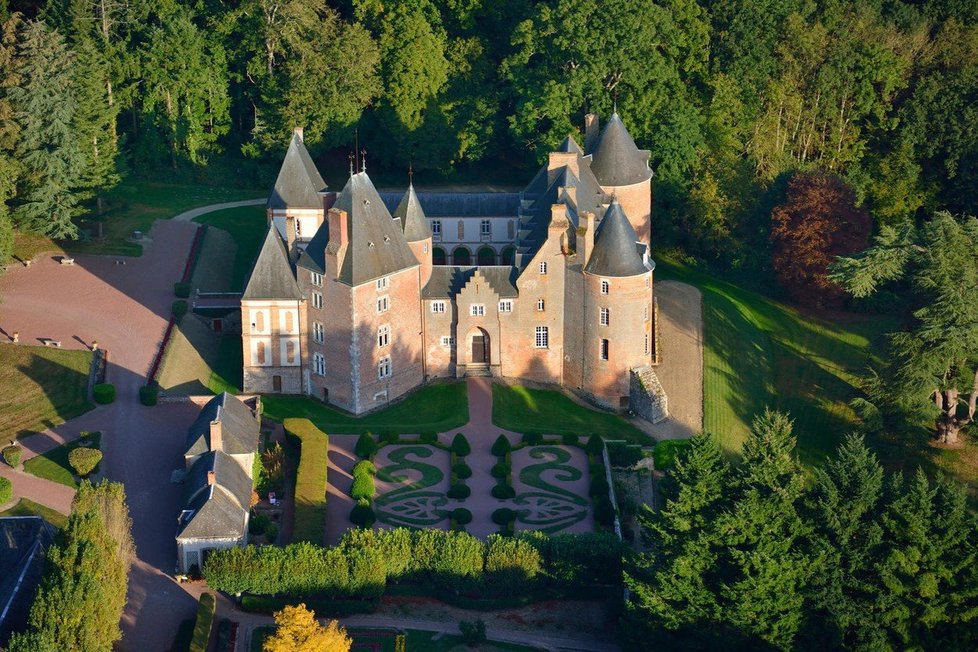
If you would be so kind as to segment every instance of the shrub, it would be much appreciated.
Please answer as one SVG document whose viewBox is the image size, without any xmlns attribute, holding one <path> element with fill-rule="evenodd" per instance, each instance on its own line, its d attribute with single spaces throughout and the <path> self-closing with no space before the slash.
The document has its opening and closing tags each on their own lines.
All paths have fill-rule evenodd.
<svg viewBox="0 0 978 652">
<path fill-rule="evenodd" d="M 396 431 L 385 431 L 381 433 L 380 437 L 383 442 L 387 444 L 394 444 L 398 443 L 399 436 Z"/>
<path fill-rule="evenodd" d="M 173 286 L 173 291 L 175 296 L 179 298 L 185 299 L 190 296 L 191 287 L 190 283 L 182 282 L 176 282 Z"/>
<path fill-rule="evenodd" d="M 0 506 L 10 501 L 12 497 L 12 484 L 10 480 L 5 477 L 0 476 Z"/>
<path fill-rule="evenodd" d="M 265 531 L 265 535 L 268 540 L 272 542 L 276 541 L 279 534 L 279 528 L 276 524 L 272 523 L 268 525 Z"/>
<path fill-rule="evenodd" d="M 605 475 L 605 468 L 603 463 L 594 463 L 589 465 L 589 472 L 592 477 Z"/>
<path fill-rule="evenodd" d="M 602 437 L 596 434 L 589 438 L 585 447 L 586 453 L 594 455 L 600 455 L 603 449 L 604 445 Z"/>
<path fill-rule="evenodd" d="M 470 510 L 463 508 L 456 508 L 451 513 L 451 518 L 455 520 L 460 525 L 465 525 L 471 523 L 472 519 L 472 514 Z"/>
<path fill-rule="evenodd" d="M 116 390 L 113 384 L 107 383 L 99 383 L 94 386 L 93 391 L 95 401 L 99 404 L 110 404 L 116 399 Z"/>
<path fill-rule="evenodd" d="M 492 522 L 501 526 L 506 525 L 516 520 L 517 515 L 515 511 L 509 508 L 498 508 L 492 514 Z"/>
<path fill-rule="evenodd" d="M 615 516 L 615 509 L 607 495 L 594 498 L 594 517 L 597 522 L 608 527 L 613 524 Z"/>
<path fill-rule="evenodd" d="M 454 438 L 451 447 L 452 452 L 461 457 L 469 455 L 471 451 L 471 448 L 468 441 L 463 433 L 459 432 Z"/>
<path fill-rule="evenodd" d="M 366 459 L 372 458 L 378 449 L 377 443 L 370 433 L 362 433 L 357 440 L 355 447 L 355 452 L 357 456 Z"/>
<path fill-rule="evenodd" d="M 300 459 L 296 476 L 294 522 L 294 541 L 322 542 L 325 525 L 328 457 L 328 437 L 307 419 L 288 418 L 283 424 L 288 437 L 292 440 L 298 440 L 300 447 Z"/>
<path fill-rule="evenodd" d="M 645 457 L 640 446 L 616 442 L 608 445 L 609 460 L 614 467 L 632 467 Z"/>
<path fill-rule="evenodd" d="M 492 454 L 498 457 L 503 457 L 513 449 L 508 438 L 505 434 L 500 434 L 494 443 L 491 449 Z"/>
<path fill-rule="evenodd" d="M 589 496 L 593 497 L 602 496 L 608 497 L 609 486 L 603 473 L 600 475 L 594 475 L 591 477 L 589 489 Z"/>
<path fill-rule="evenodd" d="M 258 535 L 262 535 L 266 533 L 271 525 L 271 521 L 268 515 L 260 514 L 250 519 L 249 524 L 249 534 Z"/>
<path fill-rule="evenodd" d="M 539 550 L 544 560 L 546 575 L 557 584 L 565 586 L 577 586 L 608 583 L 609 578 L 618 578 L 621 571 L 622 545 L 615 534 L 610 532 L 594 532 L 578 534 L 567 534 L 547 535 L 537 530 L 519 533 L 518 538 L 526 541 Z"/>
<path fill-rule="evenodd" d="M 171 312 L 174 318 L 178 320 L 188 313 L 188 301 L 180 299 L 173 302 L 171 306 Z"/>
<path fill-rule="evenodd" d="M 376 467 L 372 461 L 365 459 L 357 462 L 352 469 L 352 473 L 353 477 L 370 476 L 374 476 L 376 473 Z"/>
<path fill-rule="evenodd" d="M 525 433 L 522 438 L 523 443 L 527 445 L 533 446 L 542 444 L 543 441 L 543 437 L 542 433 L 536 432 L 531 432 L 529 433 Z"/>
<path fill-rule="evenodd" d="M 357 501 L 364 500 L 372 501 L 376 493 L 375 481 L 373 475 L 368 473 L 362 473 L 359 475 L 354 475 L 350 493 L 352 498 Z"/>
<path fill-rule="evenodd" d="M 472 470 L 465 462 L 460 462 L 455 464 L 452 468 L 458 479 L 469 479 L 472 475 Z"/>
<path fill-rule="evenodd" d="M 515 489 L 507 483 L 499 483 L 492 488 L 491 493 L 493 497 L 502 500 L 506 500 L 514 498 L 516 494 Z"/>
<path fill-rule="evenodd" d="M 579 436 L 574 433 L 564 433 L 561 438 L 562 444 L 569 446 L 575 446 L 579 444 Z"/>
<path fill-rule="evenodd" d="M 369 528 L 376 522 L 376 516 L 372 508 L 368 505 L 363 505 L 358 503 L 351 511 L 350 515 L 350 519 L 352 523 L 360 527 Z"/>
<path fill-rule="evenodd" d="M 496 478 L 501 479 L 509 477 L 511 470 L 511 463 L 505 462 L 497 462 L 491 469 L 491 475 Z"/>
<path fill-rule="evenodd" d="M 486 542 L 485 571 L 486 585 L 499 595 L 516 595 L 530 588 L 542 571 L 542 557 L 539 551 L 526 540 L 506 538 L 496 535 L 490 535 Z"/>
<path fill-rule="evenodd" d="M 447 492 L 447 496 L 454 499 L 463 500 L 467 498 L 471 495 L 471 488 L 461 482 L 450 487 Z"/>
<path fill-rule="evenodd" d="M 68 461 L 71 466 L 79 476 L 87 476 L 95 470 L 102 458 L 102 454 L 100 450 L 94 448 L 82 447 L 78 447 L 71 450 L 68 455 Z"/>
<path fill-rule="evenodd" d="M 437 442 L 437 433 L 431 431 L 428 431 L 420 433 L 420 441 L 426 444 L 433 444 Z"/>
<path fill-rule="evenodd" d="M 487 640 L 486 627 L 485 623 L 481 618 L 473 622 L 462 620 L 459 624 L 459 628 L 463 642 L 469 647 L 473 647 L 486 641 Z"/>
<path fill-rule="evenodd" d="M 152 381 L 139 388 L 139 398 L 141 403 L 145 406 L 155 406 L 158 402 L 160 387 L 156 381 Z"/>
<path fill-rule="evenodd" d="M 2 455 L 7 464 L 15 469 L 20 461 L 22 450 L 20 446 L 16 445 L 10 445 L 2 449 Z"/>
<path fill-rule="evenodd" d="M 211 632 L 215 615 L 216 605 L 214 594 L 210 593 L 205 593 L 201 595 L 198 607 L 197 616 L 192 638 L 189 648 L 189 652 L 206 652 L 210 639 Z"/>
</svg>

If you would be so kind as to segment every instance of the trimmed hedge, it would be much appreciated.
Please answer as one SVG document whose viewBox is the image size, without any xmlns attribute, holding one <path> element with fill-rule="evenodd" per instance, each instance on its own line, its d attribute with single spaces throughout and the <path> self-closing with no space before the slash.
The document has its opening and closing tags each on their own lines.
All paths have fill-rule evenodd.
<svg viewBox="0 0 978 652">
<path fill-rule="evenodd" d="M 452 452 L 461 457 L 468 456 L 471 452 L 471 447 L 467 439 L 463 433 L 459 432 L 454 438 L 451 447 Z"/>
<path fill-rule="evenodd" d="M 188 301 L 180 299 L 173 302 L 171 306 L 171 312 L 174 318 L 178 320 L 188 313 Z"/>
<path fill-rule="evenodd" d="M 592 475 L 589 488 L 589 496 L 592 497 L 603 496 L 607 497 L 609 492 L 609 486 L 603 472 L 599 475 Z"/>
<path fill-rule="evenodd" d="M 516 520 L 517 515 L 515 511 L 509 508 L 499 508 L 493 512 L 491 517 L 494 524 L 503 526 L 513 522 Z"/>
<path fill-rule="evenodd" d="M 447 496 L 454 499 L 463 500 L 467 498 L 471 495 L 471 488 L 462 483 L 457 483 L 459 484 L 452 485 L 447 492 Z"/>
<path fill-rule="evenodd" d="M 503 457 L 512 450 L 512 445 L 508 438 L 505 434 L 500 434 L 492 446 L 491 450 L 492 454 L 498 457 Z"/>
<path fill-rule="evenodd" d="M 465 462 L 459 462 L 454 464 L 452 468 L 458 479 L 462 480 L 470 478 L 472 475 L 472 470 Z"/>
<path fill-rule="evenodd" d="M 428 431 L 420 433 L 420 442 L 427 444 L 433 444 L 437 443 L 438 439 L 436 432 Z"/>
<path fill-rule="evenodd" d="M 184 299 L 189 298 L 191 290 L 191 286 L 190 283 L 182 282 L 178 282 L 173 284 L 173 292 L 176 297 Z"/>
<path fill-rule="evenodd" d="M 375 598 L 370 600 L 340 600 L 318 599 L 305 599 L 304 603 L 320 617 L 342 617 L 365 613 L 374 613 L 379 608 L 380 600 Z M 241 606 L 242 610 L 253 613 L 271 614 L 296 603 L 296 599 L 258 595 L 244 595 L 241 599 Z"/>
<path fill-rule="evenodd" d="M 455 520 L 460 525 L 466 525 L 471 523 L 473 517 L 470 510 L 463 508 L 456 508 L 451 513 L 451 518 Z"/>
<path fill-rule="evenodd" d="M 328 453 L 328 436 L 317 428 L 307 419 L 290 418 L 285 420 L 283 424 L 288 437 L 300 443 L 300 459 L 297 472 L 295 491 L 295 510 L 293 537 L 295 541 L 322 542 L 325 529 Z"/>
<path fill-rule="evenodd" d="M 510 476 L 512 468 L 510 462 L 499 462 L 492 466 L 490 473 L 491 473 L 492 477 L 499 479 L 505 479 Z"/>
<path fill-rule="evenodd" d="M 101 451 L 95 448 L 85 447 L 80 446 L 71 450 L 68 455 L 68 462 L 75 471 L 77 475 L 84 477 L 92 473 L 97 467 L 103 456 Z"/>
<path fill-rule="evenodd" d="M 201 595 L 198 607 L 196 620 L 191 641 L 189 648 L 189 652 L 205 652 L 207 651 L 216 610 L 216 602 L 214 594 L 210 593 L 205 593 Z"/>
<path fill-rule="evenodd" d="M 362 433 L 357 440 L 355 447 L 355 454 L 360 457 L 366 459 L 371 459 L 377 451 L 379 446 L 370 433 Z"/>
<path fill-rule="evenodd" d="M 539 445 L 543 443 L 543 434 L 538 432 L 528 432 L 523 435 L 522 440 L 524 444 L 532 446 Z"/>
<path fill-rule="evenodd" d="M 93 393 L 95 402 L 99 404 L 111 404 L 116 399 L 116 389 L 114 385 L 110 383 L 99 383 L 94 386 Z"/>
<path fill-rule="evenodd" d="M 12 484 L 10 480 L 5 477 L 0 477 L 0 506 L 10 501 L 12 497 Z"/>
<path fill-rule="evenodd" d="M 376 520 L 376 515 L 370 504 L 358 504 L 351 509 L 350 517 L 350 521 L 359 527 L 368 528 L 372 527 Z"/>
<path fill-rule="evenodd" d="M 516 494 L 515 490 L 511 485 L 504 483 L 499 483 L 492 488 L 491 493 L 493 497 L 502 500 L 506 500 L 514 498 Z"/>
<path fill-rule="evenodd" d="M 139 399 L 143 406 L 153 406 L 157 405 L 159 396 L 160 388 L 159 384 L 154 380 L 139 388 Z"/>
<path fill-rule="evenodd" d="M 17 445 L 10 445 L 2 449 L 2 455 L 6 463 L 13 468 L 16 468 L 20 462 L 22 451 L 21 447 Z"/>
<path fill-rule="evenodd" d="M 595 497 L 593 503 L 594 517 L 597 522 L 603 525 L 608 526 L 612 525 L 616 514 L 615 509 L 606 493 L 605 495 Z"/>
<path fill-rule="evenodd" d="M 600 435 L 594 434 L 588 440 L 585 449 L 588 454 L 595 455 L 600 455 L 604 447 L 604 443 L 602 438 Z"/>
<path fill-rule="evenodd" d="M 572 433 L 564 433 L 561 437 L 562 444 L 568 446 L 574 446 L 579 445 L 579 435 Z"/>
</svg>

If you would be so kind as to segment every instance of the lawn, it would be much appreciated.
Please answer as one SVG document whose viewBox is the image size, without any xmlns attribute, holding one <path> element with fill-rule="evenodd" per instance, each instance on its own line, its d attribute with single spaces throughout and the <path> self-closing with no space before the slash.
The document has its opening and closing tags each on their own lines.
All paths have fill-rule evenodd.
<svg viewBox="0 0 978 652">
<path fill-rule="evenodd" d="M 42 455 L 37 456 L 24 462 L 24 472 L 74 488 L 78 486 L 75 480 L 74 472 L 67 460 L 70 452 L 81 445 L 81 439 L 76 439 L 53 449 Z M 92 447 L 100 448 L 101 433 L 95 432 L 91 436 Z"/>
<path fill-rule="evenodd" d="M 490 642 L 471 648 L 464 645 L 461 636 L 453 635 L 439 635 L 435 632 L 410 629 L 406 631 L 405 652 L 461 652 L 465 650 L 474 650 L 478 652 L 540 652 L 539 648 L 508 643 Z M 353 639 L 352 652 L 396 652 L 395 642 L 396 631 L 388 629 L 347 628 L 348 633 Z M 251 652 L 261 652 L 265 638 L 273 634 L 274 626 L 261 626 L 254 629 L 250 646 Z"/>
<path fill-rule="evenodd" d="M 584 436 L 599 434 L 605 437 L 645 444 L 652 443 L 649 437 L 617 415 L 588 408 L 577 403 L 558 391 L 552 390 L 531 389 L 523 386 L 508 386 L 493 383 L 492 390 L 493 403 L 492 420 L 496 426 L 519 433 L 536 433 L 561 435 L 566 433 Z"/>
<path fill-rule="evenodd" d="M 717 435 L 728 453 L 738 453 L 754 416 L 769 407 L 789 412 L 794 420 L 801 460 L 809 465 L 824 458 L 856 423 L 856 417 L 847 402 L 857 395 L 859 377 L 866 372 L 876 341 L 895 326 L 888 318 L 840 312 L 816 316 L 659 256 L 657 270 L 659 279 L 675 279 L 697 286 L 703 293 L 704 327 L 704 430 Z"/>
<path fill-rule="evenodd" d="M 306 419 L 290 418 L 283 423 L 289 439 L 300 441 L 300 457 L 295 484 L 295 499 L 293 541 L 308 541 L 319 545 L 323 543 L 325 529 L 328 456 L 328 437 Z"/>
<path fill-rule="evenodd" d="M 231 290 L 242 290 L 258 252 L 267 232 L 267 221 L 265 207 L 257 205 L 219 211 L 198 217 L 195 221 L 226 232 L 232 237 L 237 247 L 231 272 Z"/>
<path fill-rule="evenodd" d="M 88 351 L 67 350 L 35 346 L 2 344 L 0 350 L 0 441 L 5 442 L 16 437 L 29 435 L 57 425 L 86 412 L 95 406 L 87 400 L 87 385 L 92 353 Z"/>
<path fill-rule="evenodd" d="M 58 528 L 64 527 L 67 523 L 68 517 L 52 509 L 34 502 L 25 498 L 21 498 L 14 506 L 4 511 L 0 512 L 0 517 L 15 516 L 39 516 L 52 525 Z"/>
<path fill-rule="evenodd" d="M 358 434 L 369 432 L 376 434 L 386 431 L 392 431 L 402 434 L 429 432 L 443 432 L 462 426 L 468 422 L 468 408 L 466 386 L 464 382 L 427 385 L 389 408 L 359 418 L 307 397 L 268 394 L 263 396 L 264 416 L 279 421 L 292 417 L 306 417 L 327 434 Z"/>
</svg>

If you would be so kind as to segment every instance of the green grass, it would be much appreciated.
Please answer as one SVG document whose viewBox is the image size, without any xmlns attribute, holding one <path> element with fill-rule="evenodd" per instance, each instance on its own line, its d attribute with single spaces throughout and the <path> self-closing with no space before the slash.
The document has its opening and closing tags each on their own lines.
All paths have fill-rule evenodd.
<svg viewBox="0 0 978 652">
<path fill-rule="evenodd" d="M 188 652 L 206 652 L 211 636 L 216 610 L 216 601 L 213 593 L 203 593 L 200 597 L 196 620 Z"/>
<path fill-rule="evenodd" d="M 326 434 L 315 427 L 308 419 L 290 418 L 283 421 L 287 436 L 300 440 L 300 458 L 295 485 L 295 501 L 293 541 L 308 541 L 319 545 L 323 542 L 325 530 L 328 453 L 328 438 Z"/>
<path fill-rule="evenodd" d="M 465 425 L 469 420 L 466 386 L 464 382 L 428 385 L 387 409 L 358 418 L 307 397 L 279 395 L 263 395 L 264 416 L 280 422 L 290 417 L 306 417 L 320 429 L 331 434 L 360 434 L 366 432 L 396 431 L 400 434 L 428 432 L 443 432 Z"/>
<path fill-rule="evenodd" d="M 95 407 L 87 399 L 88 374 L 93 353 L 87 351 L 67 350 L 36 346 L 2 344 L 0 350 L 0 439 L 4 444 L 11 439 L 39 432 L 82 414 Z"/>
<path fill-rule="evenodd" d="M 240 335 L 221 335 L 218 348 L 217 357 L 213 365 L 211 375 L 207 385 L 208 389 L 215 394 L 224 392 L 237 393 L 241 391 L 242 383 L 242 377 L 243 357 L 241 339 Z"/>
<path fill-rule="evenodd" d="M 652 443 L 649 437 L 617 415 L 588 408 L 577 403 L 558 391 L 526 388 L 522 386 L 506 386 L 494 383 L 492 388 L 493 402 L 492 420 L 496 426 L 521 433 L 538 433 L 552 435 L 575 434 L 582 436 L 597 434 L 610 438 L 645 444 Z"/>
<path fill-rule="evenodd" d="M 232 270 L 231 290 L 243 290 L 243 285 L 249 274 L 258 252 L 267 232 L 267 221 L 265 207 L 259 205 L 224 210 L 206 214 L 195 219 L 195 221 L 224 231 L 230 234 L 237 245 Z"/>
<path fill-rule="evenodd" d="M 673 468 L 677 457 L 690 446 L 690 439 L 675 439 L 673 440 L 664 440 L 657 443 L 654 449 L 654 461 L 656 470 L 668 470 Z"/>
<path fill-rule="evenodd" d="M 68 516 L 42 505 L 25 498 L 21 498 L 14 506 L 4 511 L 0 512 L 0 517 L 13 516 L 39 516 L 52 525 L 58 528 L 63 528 L 67 523 Z"/>
<path fill-rule="evenodd" d="M 894 326 L 890 319 L 839 312 L 816 316 L 664 258 L 657 258 L 658 279 L 676 279 L 697 286 L 703 292 L 704 342 L 704 429 L 716 435 L 729 453 L 738 454 L 753 417 L 768 407 L 789 412 L 794 420 L 800 456 L 807 465 L 816 462 L 832 451 L 856 422 L 856 416 L 846 403 L 856 395 L 858 382 L 870 362 L 873 343 Z"/>
<path fill-rule="evenodd" d="M 77 489 L 78 484 L 75 482 L 74 473 L 68 461 L 69 453 L 80 446 L 82 440 L 76 439 L 53 449 L 43 454 L 30 459 L 24 462 L 24 471 L 33 475 Z M 91 439 L 94 448 L 100 448 L 101 433 L 94 432 Z"/>
</svg>

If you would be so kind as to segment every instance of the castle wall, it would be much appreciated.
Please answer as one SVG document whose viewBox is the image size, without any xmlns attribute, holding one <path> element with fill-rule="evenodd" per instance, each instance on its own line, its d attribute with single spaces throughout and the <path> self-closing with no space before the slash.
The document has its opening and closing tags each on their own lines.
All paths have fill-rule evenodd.
<svg viewBox="0 0 978 652">
<path fill-rule="evenodd" d="M 627 186 L 602 186 L 602 190 L 610 195 L 614 195 L 618 200 L 624 212 L 635 231 L 640 241 L 646 244 L 650 244 L 651 232 L 651 206 L 652 200 L 651 179 Z"/>
<path fill-rule="evenodd" d="M 305 319 L 305 302 L 292 300 L 264 300 L 260 301 L 242 301 L 243 389 L 250 393 L 272 393 L 297 394 L 303 392 L 302 373 L 302 351 L 304 343 L 301 337 L 301 327 Z M 275 388 L 280 383 L 280 389 Z"/>
<path fill-rule="evenodd" d="M 448 298 L 424 301 L 422 307 L 422 316 L 424 324 L 424 332 L 425 372 L 428 378 L 447 377 L 454 377 L 456 373 L 456 366 L 457 310 L 455 301 Z M 444 312 L 433 312 L 432 303 L 441 302 L 445 307 Z M 452 338 L 448 344 L 441 342 L 444 337 Z"/>
<path fill-rule="evenodd" d="M 457 375 L 464 375 L 469 366 L 476 363 L 473 357 L 473 336 L 488 337 L 488 367 L 498 371 L 502 352 L 501 343 L 500 315 L 498 308 L 500 297 L 481 274 L 477 272 L 462 289 L 456 297 L 457 305 L 456 347 L 457 367 Z M 473 306 L 481 306 L 482 315 L 473 315 Z"/>
</svg>

